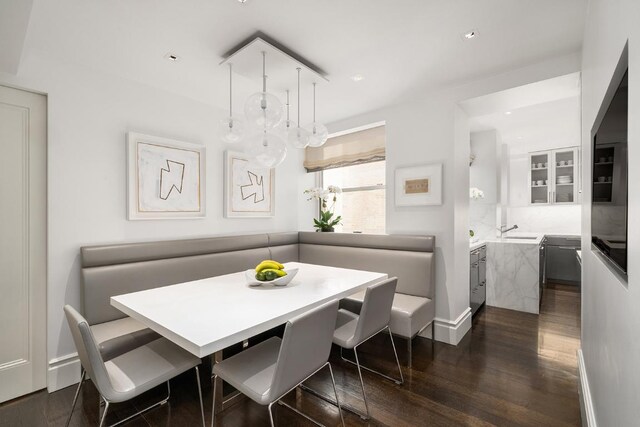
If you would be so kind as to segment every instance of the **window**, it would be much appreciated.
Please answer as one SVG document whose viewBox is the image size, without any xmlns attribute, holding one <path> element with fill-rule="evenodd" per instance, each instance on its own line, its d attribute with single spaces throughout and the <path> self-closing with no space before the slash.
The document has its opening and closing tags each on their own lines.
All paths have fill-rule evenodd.
<svg viewBox="0 0 640 427">
<path fill-rule="evenodd" d="M 335 185 L 342 189 L 342 194 L 338 195 L 335 210 L 336 214 L 342 216 L 342 225 L 336 227 L 336 231 L 350 233 L 355 232 L 379 234 L 385 233 L 385 166 L 386 162 L 384 160 L 374 162 L 329 169 L 322 171 L 322 186 Z"/>
</svg>

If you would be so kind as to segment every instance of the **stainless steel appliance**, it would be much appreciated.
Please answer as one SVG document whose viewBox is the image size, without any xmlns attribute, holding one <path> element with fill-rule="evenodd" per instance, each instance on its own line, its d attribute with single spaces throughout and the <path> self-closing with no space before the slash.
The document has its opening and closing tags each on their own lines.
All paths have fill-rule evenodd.
<svg viewBox="0 0 640 427">
<path fill-rule="evenodd" d="M 486 246 L 483 246 L 472 251 L 470 255 L 470 307 L 472 311 L 473 316 L 485 302 L 486 298 Z"/>
</svg>

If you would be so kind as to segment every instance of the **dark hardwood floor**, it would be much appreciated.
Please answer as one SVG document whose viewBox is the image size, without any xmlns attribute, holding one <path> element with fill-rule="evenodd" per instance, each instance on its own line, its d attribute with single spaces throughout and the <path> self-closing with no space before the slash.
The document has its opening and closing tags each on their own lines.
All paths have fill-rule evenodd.
<svg viewBox="0 0 640 427">
<path fill-rule="evenodd" d="M 345 411 L 345 423 L 350 426 L 452 426 L 456 425 L 543 426 L 575 426 L 580 424 L 576 352 L 579 346 L 580 328 L 580 295 L 577 287 L 550 284 L 544 295 L 540 316 L 490 307 L 486 307 L 474 318 L 472 330 L 457 347 L 436 343 L 434 355 L 430 340 L 420 338 L 414 339 L 414 366 L 410 371 L 404 367 L 405 385 L 399 386 L 365 371 L 364 378 L 373 418 L 368 423 Z M 63 426 L 75 391 L 75 386 L 50 394 L 43 391 L 0 405 L 0 426 Z M 172 381 L 172 395 L 169 403 L 129 422 L 127 426 L 198 426 L 200 414 L 194 375 L 191 371 Z M 216 424 L 224 427 L 269 425 L 267 409 L 245 399 L 222 413 Z M 363 409 L 356 368 L 342 362 L 335 348 L 331 358 L 342 401 Z M 298 389 L 286 397 L 286 401 L 326 425 L 340 425 L 336 408 Z M 364 363 L 376 366 L 392 375 L 396 374 L 388 337 L 377 337 L 362 347 Z M 91 382 L 87 381 L 70 425 L 76 426 L 97 425 L 98 395 Z M 146 406 L 166 393 L 166 388 L 160 387 L 129 403 L 116 405 L 106 421 L 111 424 Z M 313 425 L 281 405 L 276 410 L 276 423 L 280 426 L 304 426 Z M 202 370 L 206 417 L 209 424 L 211 407 L 211 389 L 206 377 L 210 367 L 206 365 Z M 329 395 L 328 375 L 320 375 L 307 383 L 312 387 Z M 405 343 L 399 339 L 395 342 L 403 363 L 405 355 Z"/>
</svg>

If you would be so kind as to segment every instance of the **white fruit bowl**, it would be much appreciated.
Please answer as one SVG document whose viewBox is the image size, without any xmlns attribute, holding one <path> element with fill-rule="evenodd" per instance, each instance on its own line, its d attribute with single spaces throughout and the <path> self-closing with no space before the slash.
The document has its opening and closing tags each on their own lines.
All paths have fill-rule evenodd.
<svg viewBox="0 0 640 427">
<path fill-rule="evenodd" d="M 250 269 L 245 271 L 245 277 L 249 286 L 273 285 L 274 286 L 286 286 L 291 282 L 298 272 L 299 268 L 293 268 L 289 269 L 283 269 L 288 275 L 269 281 L 260 281 L 255 278 L 256 273 L 254 269 Z"/>
</svg>

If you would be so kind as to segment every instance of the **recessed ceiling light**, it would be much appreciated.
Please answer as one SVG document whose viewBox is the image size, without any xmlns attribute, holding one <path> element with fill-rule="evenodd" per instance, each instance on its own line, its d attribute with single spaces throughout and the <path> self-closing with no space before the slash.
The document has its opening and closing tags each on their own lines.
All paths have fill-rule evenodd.
<svg viewBox="0 0 640 427">
<path fill-rule="evenodd" d="M 506 113 L 505 111 L 505 115 L 510 115 L 513 113 L 511 111 L 507 111 Z"/>
<path fill-rule="evenodd" d="M 365 77 L 361 74 L 356 74 L 351 77 L 352 80 L 356 82 L 362 81 L 364 78 Z"/>
<path fill-rule="evenodd" d="M 517 136 L 518 141 L 519 140 L 521 140 L 525 137 L 521 136 Z"/>
<path fill-rule="evenodd" d="M 467 40 L 470 40 L 476 38 L 478 35 L 478 31 L 476 30 L 471 30 L 463 34 L 463 38 Z"/>
<path fill-rule="evenodd" d="M 176 62 L 181 58 L 175 54 L 171 53 L 168 53 L 164 55 L 164 58 L 172 62 Z"/>
<path fill-rule="evenodd" d="M 248 0 L 237 0 L 241 3 L 244 3 Z"/>
</svg>

